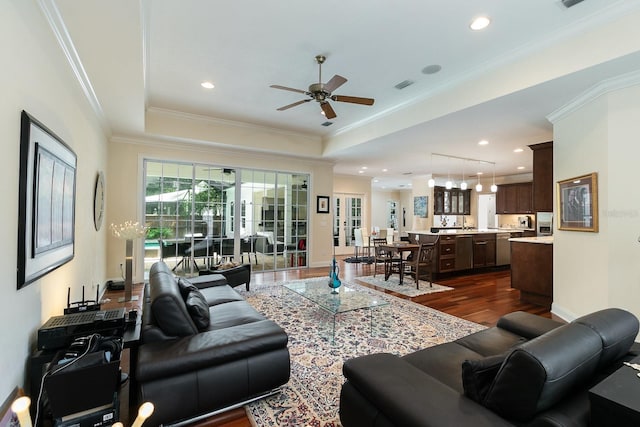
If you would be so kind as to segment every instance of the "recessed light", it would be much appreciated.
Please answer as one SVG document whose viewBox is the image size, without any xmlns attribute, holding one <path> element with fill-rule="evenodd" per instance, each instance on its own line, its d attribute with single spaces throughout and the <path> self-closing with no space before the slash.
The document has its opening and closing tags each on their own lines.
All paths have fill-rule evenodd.
<svg viewBox="0 0 640 427">
<path fill-rule="evenodd" d="M 363 170 L 359 170 L 359 171 L 357 172 L 361 174 L 365 172 Z"/>
<path fill-rule="evenodd" d="M 524 151 L 522 148 L 517 148 L 513 150 L 515 154 L 516 153 L 520 153 Z"/>
<path fill-rule="evenodd" d="M 517 168 L 518 170 L 522 170 L 526 168 L 523 166 L 518 166 Z"/>
<path fill-rule="evenodd" d="M 490 143 L 486 140 L 482 140 L 478 142 L 478 145 L 487 145 Z"/>
<path fill-rule="evenodd" d="M 373 181 L 374 183 L 378 183 L 380 181 L 378 179 L 374 179 Z"/>
<path fill-rule="evenodd" d="M 201 83 L 201 86 L 206 89 L 213 89 L 215 87 L 214 84 L 208 81 L 205 81 Z"/>
<path fill-rule="evenodd" d="M 382 169 L 383 172 L 387 172 L 389 170 L 385 168 L 386 169 Z"/>
<path fill-rule="evenodd" d="M 472 30 L 477 31 L 484 29 L 489 25 L 491 21 L 490 20 L 487 16 L 479 16 L 475 18 L 474 18 L 470 24 L 469 26 Z"/>
<path fill-rule="evenodd" d="M 369 167 L 365 166 L 360 167 L 364 170 L 369 169 L 367 168 Z"/>
</svg>

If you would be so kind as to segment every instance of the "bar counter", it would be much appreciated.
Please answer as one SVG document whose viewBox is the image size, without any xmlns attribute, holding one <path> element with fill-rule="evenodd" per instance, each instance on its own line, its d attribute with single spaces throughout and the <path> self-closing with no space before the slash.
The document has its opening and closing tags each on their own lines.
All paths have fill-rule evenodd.
<svg viewBox="0 0 640 427">
<path fill-rule="evenodd" d="M 543 306 L 550 310 L 553 299 L 553 236 L 539 236 L 541 237 L 515 238 L 509 239 L 511 244 L 511 288 L 519 289 L 521 293 L 520 297 L 521 301 Z"/>
</svg>

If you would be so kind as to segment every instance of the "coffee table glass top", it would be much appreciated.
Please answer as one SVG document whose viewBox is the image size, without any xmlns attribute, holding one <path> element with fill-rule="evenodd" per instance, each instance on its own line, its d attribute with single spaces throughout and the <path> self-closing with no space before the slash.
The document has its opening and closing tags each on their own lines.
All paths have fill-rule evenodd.
<svg viewBox="0 0 640 427">
<path fill-rule="evenodd" d="M 368 293 L 358 291 L 345 285 L 338 287 L 338 294 L 332 294 L 332 289 L 328 285 L 328 279 L 325 281 L 300 281 L 284 284 L 283 287 L 308 299 L 316 304 L 323 309 L 335 315 L 341 313 L 347 312 L 360 309 L 381 307 L 389 305 L 389 302 Z"/>
</svg>

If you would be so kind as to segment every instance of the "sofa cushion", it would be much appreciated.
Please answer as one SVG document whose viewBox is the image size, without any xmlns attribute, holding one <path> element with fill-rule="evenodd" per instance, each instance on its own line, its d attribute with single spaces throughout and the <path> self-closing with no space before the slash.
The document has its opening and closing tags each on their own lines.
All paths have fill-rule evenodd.
<svg viewBox="0 0 640 427">
<path fill-rule="evenodd" d="M 499 370 L 506 357 L 506 354 L 501 354 L 474 360 L 465 360 L 462 364 L 462 380 L 465 395 L 471 399 L 479 403 L 483 403 L 485 397 Z"/>
<path fill-rule="evenodd" d="M 592 313 L 581 317 L 572 322 L 577 323 L 587 326 L 599 335 L 602 341 L 603 350 L 598 368 L 604 368 L 625 355 L 631 348 L 638 333 L 639 327 L 638 319 L 634 315 L 627 311 L 616 308 L 609 308 Z"/>
<path fill-rule="evenodd" d="M 596 370 L 602 351 L 600 336 L 584 325 L 571 323 L 557 328 L 516 348 L 509 353 L 501 367 L 485 398 L 484 405 L 505 418 L 520 421 L 527 421 L 537 413 L 551 407 L 572 392 L 574 388 L 587 382 Z"/>
<path fill-rule="evenodd" d="M 210 322 L 210 316 L 209 307 L 205 298 L 197 289 L 192 289 L 188 294 L 185 300 L 186 307 L 195 325 L 201 331 L 208 329 Z"/>
<path fill-rule="evenodd" d="M 190 292 L 194 290 L 198 290 L 198 288 L 187 279 L 183 277 L 179 277 L 177 280 L 177 283 L 181 294 L 185 302 Z"/>
</svg>

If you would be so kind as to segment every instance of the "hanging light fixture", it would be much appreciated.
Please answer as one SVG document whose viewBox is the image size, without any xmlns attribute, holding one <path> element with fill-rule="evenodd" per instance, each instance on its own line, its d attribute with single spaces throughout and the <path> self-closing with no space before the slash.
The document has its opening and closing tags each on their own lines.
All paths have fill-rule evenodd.
<svg viewBox="0 0 640 427">
<path fill-rule="evenodd" d="M 480 178 L 481 172 L 479 171 L 475 174 L 477 174 L 477 183 L 476 188 L 475 186 L 477 192 L 482 192 L 482 190 L 483 188 L 479 178 Z"/>
<path fill-rule="evenodd" d="M 498 189 L 497 185 L 495 183 L 495 163 L 493 163 L 493 183 L 490 188 L 491 190 L 491 192 L 496 193 Z"/>
<path fill-rule="evenodd" d="M 466 190 L 467 188 L 467 184 L 465 180 L 465 161 L 464 159 L 462 160 L 463 164 L 462 171 L 463 169 L 462 176 L 462 181 L 460 185 L 461 190 Z"/>
<path fill-rule="evenodd" d="M 450 178 L 450 160 L 448 157 L 448 178 L 445 184 L 445 188 L 448 189 L 452 189 L 453 185 L 453 184 Z"/>
<path fill-rule="evenodd" d="M 433 153 L 431 153 L 431 176 L 429 180 L 428 181 L 428 186 L 429 188 L 433 188 L 435 185 L 435 181 L 433 178 Z"/>
</svg>

